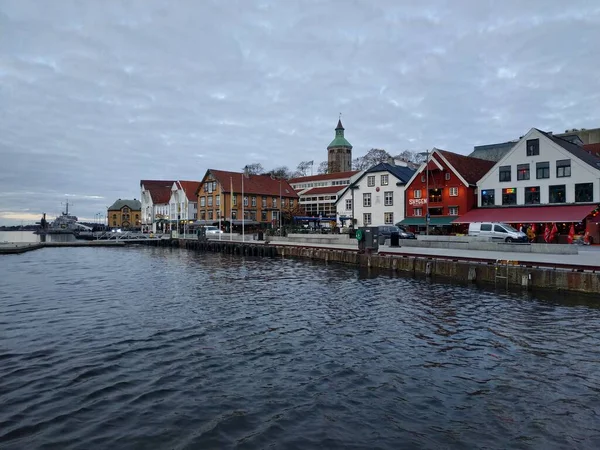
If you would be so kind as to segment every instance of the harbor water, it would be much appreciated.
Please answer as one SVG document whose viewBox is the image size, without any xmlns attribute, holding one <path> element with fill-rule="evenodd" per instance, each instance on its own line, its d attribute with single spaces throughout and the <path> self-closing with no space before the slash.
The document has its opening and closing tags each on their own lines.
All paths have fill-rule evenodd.
<svg viewBox="0 0 600 450">
<path fill-rule="evenodd" d="M 24 254 L 0 256 L 0 449 L 215 449 L 228 448 L 353 449 L 600 448 L 600 307 L 592 302 L 569 300 L 560 295 L 543 298 L 433 282 L 385 273 L 376 274 L 351 267 L 279 258 L 254 258 L 134 245 L 126 248 L 48 248 Z"/>
</svg>

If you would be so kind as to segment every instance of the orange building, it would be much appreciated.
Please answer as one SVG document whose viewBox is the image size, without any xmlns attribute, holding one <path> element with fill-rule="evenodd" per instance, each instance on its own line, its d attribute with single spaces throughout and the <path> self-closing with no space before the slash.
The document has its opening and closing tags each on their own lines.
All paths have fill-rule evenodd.
<svg viewBox="0 0 600 450">
<path fill-rule="evenodd" d="M 298 196 L 287 180 L 273 177 L 269 175 L 248 175 L 243 173 L 209 169 L 204 176 L 197 191 L 198 201 L 198 224 L 216 224 L 220 221 L 226 227 L 229 223 L 234 226 L 241 225 L 244 217 L 244 224 L 265 227 L 269 226 L 278 227 L 282 224 L 291 222 L 291 216 L 299 212 Z"/>
</svg>

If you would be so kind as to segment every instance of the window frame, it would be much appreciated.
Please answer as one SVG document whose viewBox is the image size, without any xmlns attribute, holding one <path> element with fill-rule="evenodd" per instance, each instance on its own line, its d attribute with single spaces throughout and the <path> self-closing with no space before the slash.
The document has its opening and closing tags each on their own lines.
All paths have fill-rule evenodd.
<svg viewBox="0 0 600 450">
<path fill-rule="evenodd" d="M 385 191 L 384 194 L 384 206 L 393 206 L 393 196 L 394 192 L 392 191 Z M 389 203 L 388 200 L 388 196 L 389 198 Z"/>
<path fill-rule="evenodd" d="M 524 188 L 524 193 L 525 195 L 524 200 L 524 204 L 527 205 L 534 205 L 541 204 L 541 186 L 531 186 Z M 528 197 L 531 198 L 532 194 L 537 194 L 537 202 L 533 201 L 528 201 Z M 534 189 L 534 188 L 538 190 L 537 191 L 533 191 L 530 189 Z"/>
<path fill-rule="evenodd" d="M 367 226 L 372 224 L 372 218 L 371 213 L 363 213 L 363 222 L 364 226 Z"/>
<path fill-rule="evenodd" d="M 539 139 L 537 138 L 535 139 L 530 139 L 526 141 L 526 156 L 538 156 L 540 152 L 539 145 Z"/>
<path fill-rule="evenodd" d="M 549 161 L 544 161 L 542 162 L 536 162 L 536 179 L 549 179 L 550 177 L 550 165 Z M 542 176 L 540 176 L 540 172 L 541 174 Z"/>
<path fill-rule="evenodd" d="M 380 176 L 380 180 L 381 186 L 385 186 L 389 185 L 389 174 L 383 174 Z"/>
<path fill-rule="evenodd" d="M 556 163 L 556 177 L 558 178 L 562 178 L 571 177 L 571 159 L 567 159 L 563 160 L 557 160 Z"/>
<path fill-rule="evenodd" d="M 448 188 L 449 192 L 449 196 L 452 197 L 457 197 L 458 195 L 458 187 L 450 187 Z"/>
<path fill-rule="evenodd" d="M 367 187 L 374 187 L 375 185 L 375 175 L 371 175 L 367 176 Z"/>
<path fill-rule="evenodd" d="M 371 207 L 372 205 L 371 193 L 363 193 L 363 207 Z"/>
<path fill-rule="evenodd" d="M 394 213 L 392 212 L 384 212 L 384 224 L 387 225 L 393 225 L 394 223 Z"/>
<path fill-rule="evenodd" d="M 524 164 L 518 164 L 517 167 L 517 180 L 520 181 L 526 180 L 530 180 L 530 165 L 531 164 L 528 163 Z M 522 170 L 523 172 L 523 177 L 521 174 Z"/>
<path fill-rule="evenodd" d="M 506 166 L 500 166 L 499 169 L 499 182 L 511 182 L 512 180 L 512 167 L 513 166 L 510 165 Z"/>
</svg>

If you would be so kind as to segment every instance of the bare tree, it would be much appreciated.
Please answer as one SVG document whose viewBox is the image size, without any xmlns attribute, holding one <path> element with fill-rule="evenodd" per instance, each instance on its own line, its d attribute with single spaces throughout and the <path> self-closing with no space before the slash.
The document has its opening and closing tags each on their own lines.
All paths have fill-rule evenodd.
<svg viewBox="0 0 600 450">
<path fill-rule="evenodd" d="M 273 169 L 265 173 L 266 174 L 270 175 L 273 177 L 280 178 L 289 179 L 292 177 L 292 173 L 288 168 L 287 166 L 281 166 Z"/>
<path fill-rule="evenodd" d="M 252 164 L 246 165 L 242 170 L 243 172 L 244 170 L 246 174 L 251 175 L 257 175 L 262 174 L 264 173 L 264 169 L 261 163 L 254 163 Z"/>
<path fill-rule="evenodd" d="M 389 153 L 385 150 L 372 148 L 367 154 L 361 157 L 354 159 L 352 164 L 354 170 L 365 170 L 378 164 L 384 162 L 389 162 L 393 159 Z"/>
<path fill-rule="evenodd" d="M 310 171 L 314 165 L 314 161 L 303 161 L 298 164 L 296 171 L 294 175 L 296 177 L 302 177 L 310 175 Z"/>
<path fill-rule="evenodd" d="M 318 174 L 325 174 L 330 173 L 328 161 L 324 161 L 319 164 L 317 171 Z"/>
</svg>

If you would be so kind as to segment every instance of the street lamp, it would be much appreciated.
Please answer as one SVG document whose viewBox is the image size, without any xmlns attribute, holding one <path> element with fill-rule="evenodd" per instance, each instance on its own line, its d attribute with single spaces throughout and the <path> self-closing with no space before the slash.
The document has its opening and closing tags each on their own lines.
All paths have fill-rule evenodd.
<svg viewBox="0 0 600 450">
<path fill-rule="evenodd" d="M 354 184 L 352 185 L 350 185 L 350 187 L 352 198 L 351 202 L 352 210 L 352 220 L 351 225 L 352 223 L 352 229 L 354 229 L 355 217 L 354 218 L 355 204 L 355 200 L 354 191 L 359 188 L 359 186 Z"/>
</svg>

